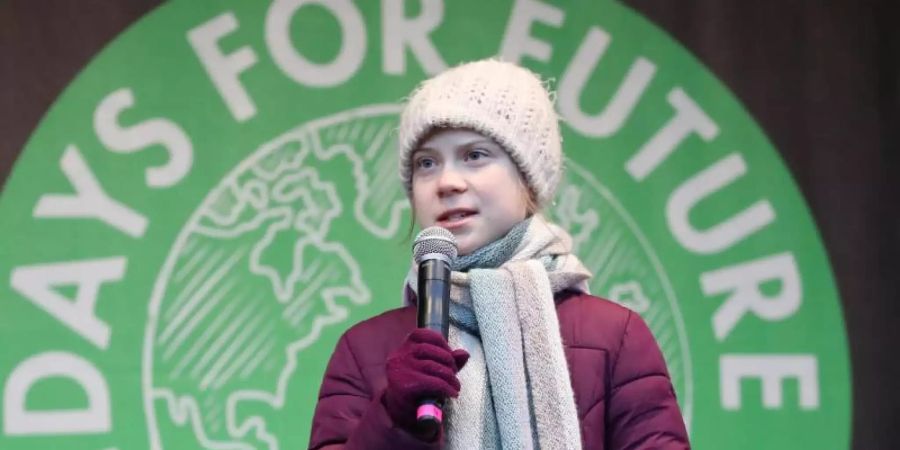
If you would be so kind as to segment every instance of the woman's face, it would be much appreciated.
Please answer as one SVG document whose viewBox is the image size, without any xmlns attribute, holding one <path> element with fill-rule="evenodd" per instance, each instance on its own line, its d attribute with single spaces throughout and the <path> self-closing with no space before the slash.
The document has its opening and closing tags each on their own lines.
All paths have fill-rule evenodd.
<svg viewBox="0 0 900 450">
<path fill-rule="evenodd" d="M 503 148 L 493 140 L 477 132 L 465 129 L 440 129 L 427 137 L 412 154 L 412 198 L 417 220 L 423 229 L 435 225 L 445 228 L 454 234 L 458 242 L 460 255 L 465 255 L 503 236 L 527 215 L 527 189 L 515 164 Z"/>
</svg>

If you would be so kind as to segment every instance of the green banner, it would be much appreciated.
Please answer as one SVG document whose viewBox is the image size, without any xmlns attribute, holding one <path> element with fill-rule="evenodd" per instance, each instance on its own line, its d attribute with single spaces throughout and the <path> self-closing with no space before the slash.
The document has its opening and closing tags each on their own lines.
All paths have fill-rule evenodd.
<svg viewBox="0 0 900 450">
<path fill-rule="evenodd" d="M 573 234 L 576 252 L 594 273 L 591 292 L 628 306 L 646 318 L 664 353 L 696 449 L 848 448 L 851 412 L 849 361 L 838 295 L 819 235 L 803 199 L 775 149 L 735 97 L 684 48 L 643 17 L 615 2 L 468 1 L 185 1 L 166 2 L 116 38 L 71 82 L 29 139 L 0 196 L 0 276 L 0 380 L 2 384 L 2 448 L 154 448 L 269 449 L 305 447 L 322 372 L 339 335 L 353 323 L 399 305 L 402 279 L 409 265 L 409 207 L 397 175 L 396 128 L 403 99 L 419 81 L 457 63 L 493 56 L 520 63 L 551 80 L 563 124 L 566 177 L 548 214 Z"/>
</svg>

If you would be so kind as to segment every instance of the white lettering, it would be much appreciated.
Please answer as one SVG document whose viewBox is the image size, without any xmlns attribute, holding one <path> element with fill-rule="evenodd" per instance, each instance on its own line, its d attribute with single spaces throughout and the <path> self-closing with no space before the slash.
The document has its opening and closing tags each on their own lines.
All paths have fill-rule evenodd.
<svg viewBox="0 0 900 450">
<path fill-rule="evenodd" d="M 155 144 L 161 145 L 168 151 L 169 161 L 165 166 L 147 168 L 145 177 L 147 186 L 154 188 L 170 187 L 179 182 L 190 170 L 193 159 L 193 148 L 188 136 L 177 124 L 169 120 L 160 118 L 150 119 L 133 126 L 125 128 L 118 126 L 117 119 L 122 112 L 135 104 L 133 93 L 130 89 L 124 88 L 116 91 L 104 98 L 95 110 L 94 119 L 94 128 L 101 142 L 112 151 L 123 153 L 133 153 Z"/>
<path fill-rule="evenodd" d="M 233 13 L 229 11 L 220 15 L 188 32 L 188 39 L 198 57 L 235 120 L 243 122 L 255 116 L 256 112 L 255 106 L 247 91 L 240 82 L 239 75 L 257 62 L 257 56 L 249 46 L 244 46 L 227 55 L 222 52 L 218 45 L 218 41 L 238 28 L 238 23 Z"/>
<path fill-rule="evenodd" d="M 735 180 L 746 173 L 746 165 L 741 155 L 733 153 L 700 172 L 679 186 L 671 195 L 667 203 L 666 214 L 670 228 L 674 236 L 683 247 L 696 253 L 707 254 L 719 252 L 746 238 L 773 221 L 775 217 L 775 212 L 767 200 L 758 201 L 748 208 L 726 220 L 706 230 L 698 230 L 691 225 L 689 219 L 690 211 L 697 203 Z"/>
<path fill-rule="evenodd" d="M 97 434 L 111 431 L 110 399 L 108 385 L 100 372 L 90 363 L 79 356 L 70 353 L 53 351 L 33 356 L 19 364 L 11 373 L 4 387 L 4 434 L 9 435 Z M 26 396 L 36 382 L 49 377 L 66 377 L 76 382 L 87 395 L 88 405 L 84 409 L 72 410 L 26 410 Z"/>
<path fill-rule="evenodd" d="M 741 392 L 740 383 L 742 379 L 751 377 L 760 378 L 762 382 L 762 403 L 766 409 L 781 409 L 783 402 L 782 381 L 787 378 L 796 378 L 799 386 L 799 404 L 802 409 L 813 410 L 819 408 L 819 389 L 817 359 L 814 355 L 722 355 L 720 361 L 720 393 L 723 408 L 727 410 L 738 410 L 741 406 Z"/>
<path fill-rule="evenodd" d="M 675 88 L 668 94 L 667 100 L 675 109 L 675 116 L 640 149 L 626 164 L 627 171 L 635 180 L 640 181 L 644 179 L 675 150 L 678 145 L 692 133 L 697 133 L 706 141 L 712 140 L 718 133 L 718 127 L 681 88 Z"/>
<path fill-rule="evenodd" d="M 581 109 L 580 99 L 588 80 L 610 43 L 610 37 L 604 30 L 592 26 L 564 73 L 559 88 L 559 104 L 560 112 L 571 126 L 585 136 L 600 137 L 607 137 L 618 131 L 631 113 L 655 73 L 655 65 L 643 57 L 638 57 L 629 69 L 624 79 L 604 110 L 597 115 L 589 116 Z"/>
<path fill-rule="evenodd" d="M 383 0 L 382 5 L 382 23 L 384 36 L 382 45 L 384 57 L 383 62 L 383 72 L 390 74 L 404 74 L 406 70 L 406 48 L 408 47 L 419 61 L 427 74 L 434 75 L 444 70 L 447 66 L 441 57 L 433 43 L 428 36 L 439 26 L 443 19 L 443 2 L 439 0 L 420 0 L 421 8 L 421 14 L 414 18 L 405 18 L 404 13 L 404 0 Z"/>
<path fill-rule="evenodd" d="M 328 87 L 340 85 L 350 78 L 362 65 L 366 47 L 365 23 L 360 12 L 350 0 L 276 0 L 270 6 L 265 23 L 265 40 L 275 62 L 282 71 L 297 82 L 311 87 Z M 291 40 L 290 27 L 291 20 L 296 12 L 304 5 L 317 4 L 330 11 L 338 21 L 342 35 L 342 45 L 336 58 L 329 64 L 321 65 L 310 62 L 296 51 Z"/>
<path fill-rule="evenodd" d="M 791 253 L 783 253 L 702 274 L 700 280 L 704 295 L 711 296 L 726 293 L 730 294 L 713 316 L 713 327 L 717 338 L 721 341 L 725 339 L 748 311 L 752 311 L 756 316 L 769 321 L 783 320 L 798 310 L 802 300 L 802 287 L 795 260 Z M 764 295 L 761 289 L 762 283 L 779 281 L 780 287 L 776 295 L 769 296 Z"/>
<path fill-rule="evenodd" d="M 142 215 L 111 198 L 105 193 L 75 145 L 68 145 L 60 161 L 60 166 L 75 189 L 76 195 L 64 194 L 45 194 L 41 196 L 33 212 L 34 217 L 49 218 L 93 218 L 98 219 L 116 229 L 133 237 L 142 237 L 147 227 L 147 219 Z"/>
<path fill-rule="evenodd" d="M 499 55 L 503 60 L 516 63 L 520 63 L 522 56 L 529 56 L 539 61 L 548 62 L 552 54 L 552 48 L 548 43 L 535 38 L 530 34 L 532 23 L 539 22 L 557 28 L 561 27 L 564 21 L 564 12 L 558 8 L 535 0 L 517 0 L 512 9 L 510 20 L 505 31 Z"/>
<path fill-rule="evenodd" d="M 66 325 L 75 332 L 101 349 L 108 348 L 110 336 L 110 326 L 95 315 L 95 308 L 101 284 L 120 280 L 125 275 L 126 259 L 122 257 L 83 261 L 33 265 L 14 269 L 11 275 L 11 286 L 33 303 Z M 67 285 L 77 285 L 77 290 L 74 301 L 58 293 L 54 288 Z"/>
</svg>

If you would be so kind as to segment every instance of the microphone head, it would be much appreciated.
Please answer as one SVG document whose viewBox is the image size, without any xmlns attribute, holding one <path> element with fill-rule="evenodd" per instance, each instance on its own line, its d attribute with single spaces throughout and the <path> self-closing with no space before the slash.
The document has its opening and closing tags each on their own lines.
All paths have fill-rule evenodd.
<svg viewBox="0 0 900 450">
<path fill-rule="evenodd" d="M 416 264 L 420 264 L 426 255 L 432 255 L 428 258 L 435 258 L 444 259 L 448 264 L 452 266 L 457 256 L 458 250 L 458 246 L 456 238 L 451 232 L 444 228 L 436 226 L 432 226 L 421 231 L 416 237 L 413 246 L 414 259 Z"/>
</svg>

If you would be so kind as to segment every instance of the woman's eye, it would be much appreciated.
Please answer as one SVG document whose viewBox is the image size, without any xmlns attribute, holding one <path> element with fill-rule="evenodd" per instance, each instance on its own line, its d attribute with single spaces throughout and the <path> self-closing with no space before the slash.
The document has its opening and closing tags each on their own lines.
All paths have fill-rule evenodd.
<svg viewBox="0 0 900 450">
<path fill-rule="evenodd" d="M 415 167 L 419 169 L 426 169 L 430 168 L 434 165 L 434 161 L 432 159 L 428 158 L 421 158 L 416 161 Z"/>
<path fill-rule="evenodd" d="M 472 160 L 478 160 L 483 158 L 487 156 L 486 152 L 482 150 L 474 150 L 467 153 L 467 159 Z"/>
</svg>

